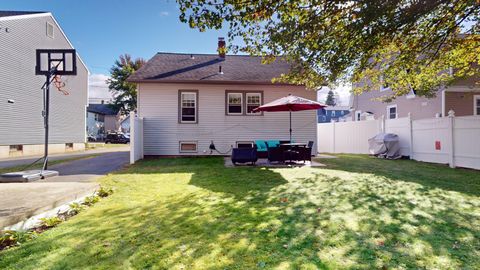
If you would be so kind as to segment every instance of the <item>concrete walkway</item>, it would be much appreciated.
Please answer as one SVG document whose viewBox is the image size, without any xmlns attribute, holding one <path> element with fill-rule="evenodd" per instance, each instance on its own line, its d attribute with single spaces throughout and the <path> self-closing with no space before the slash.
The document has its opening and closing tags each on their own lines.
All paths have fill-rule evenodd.
<svg viewBox="0 0 480 270">
<path fill-rule="evenodd" d="M 98 178 L 121 168 L 129 162 L 129 151 L 110 151 L 99 156 L 62 163 L 50 167 L 50 169 L 59 171 L 60 176 L 45 179 L 34 182 L 26 183 L 4 183 L 0 184 L 0 230 L 5 227 L 17 223 L 30 217 L 36 215 L 92 193 L 98 188 L 98 184 L 95 182 Z M 86 155 L 93 154 L 89 150 Z M 63 156 L 64 159 L 72 156 Z"/>
</svg>

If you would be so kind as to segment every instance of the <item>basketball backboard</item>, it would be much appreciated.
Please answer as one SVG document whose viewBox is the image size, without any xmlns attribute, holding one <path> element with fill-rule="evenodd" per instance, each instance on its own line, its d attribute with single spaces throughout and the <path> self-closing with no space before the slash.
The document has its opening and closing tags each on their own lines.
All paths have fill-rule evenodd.
<svg viewBox="0 0 480 270">
<path fill-rule="evenodd" d="M 35 71 L 36 75 L 76 75 L 77 71 L 76 66 L 76 51 L 73 49 L 36 49 L 36 66 Z"/>
</svg>

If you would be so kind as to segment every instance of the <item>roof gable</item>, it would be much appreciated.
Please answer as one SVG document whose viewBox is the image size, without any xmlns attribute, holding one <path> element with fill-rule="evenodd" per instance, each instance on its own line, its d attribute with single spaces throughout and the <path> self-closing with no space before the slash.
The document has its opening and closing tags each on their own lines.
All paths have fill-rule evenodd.
<svg viewBox="0 0 480 270">
<path fill-rule="evenodd" d="M 129 81 L 134 82 L 172 82 L 177 83 L 182 82 L 186 83 L 190 82 L 201 83 L 250 83 L 271 84 L 273 79 L 289 72 L 291 65 L 284 60 L 284 58 L 278 57 L 272 64 L 262 64 L 262 58 L 258 57 L 243 55 L 227 55 L 224 59 L 215 54 L 193 54 L 171 53 L 158 53 L 141 68 L 129 77 Z"/>
</svg>

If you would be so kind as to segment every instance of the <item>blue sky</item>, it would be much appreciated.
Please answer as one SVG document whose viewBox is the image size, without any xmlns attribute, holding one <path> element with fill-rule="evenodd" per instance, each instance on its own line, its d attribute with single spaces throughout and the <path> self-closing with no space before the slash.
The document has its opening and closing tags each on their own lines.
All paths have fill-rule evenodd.
<svg viewBox="0 0 480 270">
<path fill-rule="evenodd" d="M 121 0 L 95 1 L 91 0 L 73 1 L 49 0 L 1 0 L 0 9 L 7 10 L 51 11 L 82 58 L 87 64 L 92 74 L 107 74 L 115 59 L 121 54 L 128 53 L 135 57 L 141 57 L 148 59 L 158 51 L 198 53 L 216 53 L 217 40 L 218 36 L 226 36 L 226 31 L 209 31 L 202 33 L 195 29 L 190 29 L 187 24 L 181 23 L 178 18 L 179 12 L 176 2 L 172 0 L 153 0 L 131 1 Z"/>
<path fill-rule="evenodd" d="M 91 73 L 89 80 L 89 91 L 90 97 L 101 98 L 107 98 L 111 96 L 105 83 L 112 65 L 119 55 L 127 53 L 135 57 L 141 57 L 147 60 L 157 52 L 216 53 L 218 36 L 226 37 L 227 29 L 206 31 L 202 33 L 195 29 L 190 29 L 188 25 L 180 22 L 178 18 L 179 14 L 178 6 L 174 0 L 141 0 L 137 1 L 117 0 L 71 0 L 0 0 L 0 10 L 37 11 L 47 11 L 52 13 L 82 58 L 86 63 Z M 349 87 L 337 89 L 343 103 L 348 103 Z M 324 100 L 329 90 L 319 91 L 319 98 Z"/>
</svg>

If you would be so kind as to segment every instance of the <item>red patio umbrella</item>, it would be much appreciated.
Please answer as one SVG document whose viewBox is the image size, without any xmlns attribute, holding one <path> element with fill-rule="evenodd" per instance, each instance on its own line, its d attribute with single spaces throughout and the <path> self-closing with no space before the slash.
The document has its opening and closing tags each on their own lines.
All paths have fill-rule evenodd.
<svg viewBox="0 0 480 270">
<path fill-rule="evenodd" d="M 289 94 L 288 96 L 273 101 L 263 105 L 253 110 L 254 112 L 258 112 L 263 111 L 270 112 L 289 111 L 290 117 L 290 127 L 289 131 L 290 137 L 290 143 L 292 140 L 292 111 L 316 110 L 327 106 L 318 102 L 307 99 Z"/>
</svg>

